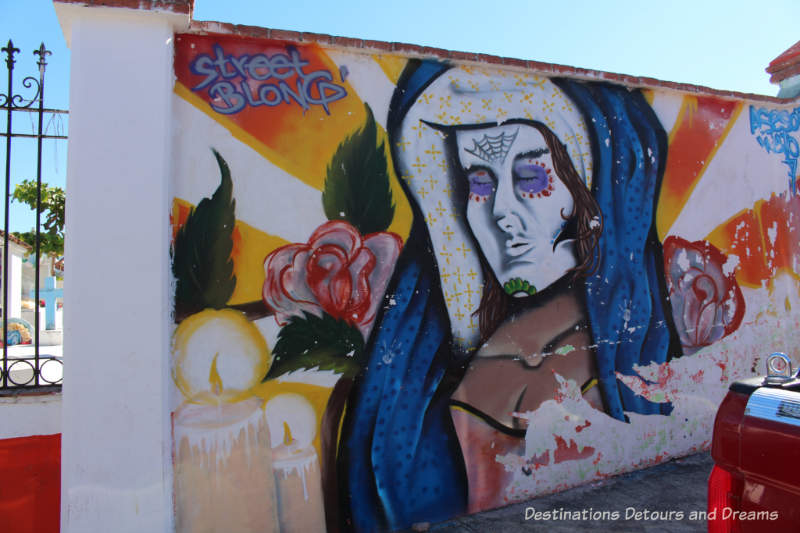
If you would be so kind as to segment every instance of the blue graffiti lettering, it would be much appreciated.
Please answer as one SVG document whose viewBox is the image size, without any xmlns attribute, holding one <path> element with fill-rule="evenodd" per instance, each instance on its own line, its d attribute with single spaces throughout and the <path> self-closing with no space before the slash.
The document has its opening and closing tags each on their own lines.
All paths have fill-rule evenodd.
<svg viewBox="0 0 800 533">
<path fill-rule="evenodd" d="M 216 111 L 223 114 L 233 114 L 242 110 L 245 106 L 245 101 L 243 96 L 237 92 L 236 88 L 231 82 L 225 81 L 220 81 L 209 89 L 209 95 L 214 99 L 221 99 L 226 105 L 221 107 L 211 102 L 211 107 Z"/>
<path fill-rule="evenodd" d="M 221 47 L 215 45 L 214 50 L 216 54 L 216 58 L 213 63 L 223 77 L 227 79 L 236 76 L 236 73 L 231 71 L 227 69 L 227 59 Z"/>
<path fill-rule="evenodd" d="M 800 107 L 790 110 L 769 110 L 765 108 L 756 108 L 750 105 L 750 130 L 759 144 L 767 153 L 782 154 L 784 158 L 782 162 L 787 165 L 791 189 L 793 194 L 797 194 L 797 161 L 800 156 L 800 144 L 792 133 L 797 133 L 800 128 Z"/>
<path fill-rule="evenodd" d="M 223 47 L 215 43 L 212 55 L 200 54 L 190 63 L 190 72 L 205 78 L 192 88 L 193 92 L 208 89 L 208 94 L 213 100 L 210 104 L 215 111 L 224 114 L 235 114 L 247 107 L 267 106 L 273 107 L 281 104 L 298 105 L 305 111 L 312 106 L 320 106 L 330 115 L 329 104 L 347 96 L 347 92 L 344 87 L 333 82 L 333 77 L 329 71 L 322 69 L 310 72 L 303 71 L 309 62 L 303 59 L 296 48 L 288 48 L 287 53 L 244 55 L 237 56 L 225 53 Z M 230 81 L 237 77 L 242 79 L 238 85 Z"/>
<path fill-rule="evenodd" d="M 337 100 L 346 96 L 346 92 L 344 88 L 336 84 L 330 82 L 332 78 L 331 74 L 327 71 L 317 71 L 303 80 L 304 88 L 304 92 L 310 103 L 318 105 L 322 105 L 326 112 L 330 114 L 327 104 Z M 318 78 L 323 78 L 328 81 L 320 81 L 316 83 L 317 91 L 317 97 L 313 96 L 313 91 L 311 90 L 314 86 L 313 82 Z"/>
<path fill-rule="evenodd" d="M 259 87 L 259 96 L 260 100 L 264 105 L 271 106 L 275 106 L 281 103 L 282 99 L 281 94 L 277 87 L 267 84 L 265 84 Z M 270 99 L 268 96 L 270 93 L 274 95 L 274 99 Z"/>
<path fill-rule="evenodd" d="M 195 86 L 193 90 L 200 90 L 206 87 L 216 79 L 217 75 L 212 61 L 210 57 L 206 55 L 201 55 L 193 61 L 190 67 L 191 70 L 194 74 L 206 76 L 205 80 L 196 86 Z"/>
</svg>

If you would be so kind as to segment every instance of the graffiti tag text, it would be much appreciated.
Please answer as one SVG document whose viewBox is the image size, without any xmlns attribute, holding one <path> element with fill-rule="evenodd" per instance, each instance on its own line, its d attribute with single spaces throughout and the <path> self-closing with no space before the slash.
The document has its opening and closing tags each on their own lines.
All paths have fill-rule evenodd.
<svg viewBox="0 0 800 533">
<path fill-rule="evenodd" d="M 322 106 L 326 113 L 330 114 L 328 104 L 345 97 L 347 93 L 344 87 L 332 82 L 333 77 L 328 70 L 304 71 L 309 62 L 303 59 L 296 48 L 288 48 L 287 53 L 244 55 L 239 56 L 227 54 L 220 45 L 213 45 L 214 55 L 200 54 L 191 62 L 190 69 L 194 74 L 205 76 L 204 80 L 191 89 L 197 91 L 206 89 L 213 101 L 209 104 L 216 111 L 223 114 L 236 114 L 247 106 L 276 106 L 283 104 L 291 105 L 293 101 L 305 110 L 314 105 Z"/>
<path fill-rule="evenodd" d="M 796 193 L 797 160 L 800 155 L 800 145 L 795 137 L 790 134 L 800 130 L 800 107 L 790 110 L 769 110 L 765 108 L 757 108 L 750 106 L 750 133 L 755 135 L 759 145 L 769 153 L 783 154 L 784 158 L 783 163 L 789 167 L 788 173 L 790 180 L 792 193 Z"/>
</svg>

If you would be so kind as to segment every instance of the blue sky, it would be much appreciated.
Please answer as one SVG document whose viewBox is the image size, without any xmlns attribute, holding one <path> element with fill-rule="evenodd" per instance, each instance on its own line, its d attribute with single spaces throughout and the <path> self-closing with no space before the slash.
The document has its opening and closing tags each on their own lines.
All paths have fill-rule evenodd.
<svg viewBox="0 0 800 533">
<path fill-rule="evenodd" d="M 194 18 L 386 41 L 396 41 L 463 51 L 477 52 L 657 78 L 744 92 L 774 95 L 778 90 L 763 70 L 771 60 L 800 39 L 800 3 L 796 0 L 772 0 L 758 3 L 742 0 L 669 0 L 660 2 L 627 0 L 563 0 L 546 2 L 537 0 L 406 0 L 399 2 L 368 2 L 356 0 L 280 2 L 273 0 L 196 0 Z M 68 108 L 69 55 L 51 0 L 1 0 L 0 39 L 4 45 L 10 37 L 22 52 L 17 56 L 16 79 L 37 73 L 32 52 L 43 41 L 52 52 L 47 69 L 46 107 Z M 64 186 L 66 173 L 66 142 L 46 141 L 44 155 L 44 181 Z M 14 140 L 12 181 L 35 177 L 35 166 L 22 163 L 35 153 L 35 141 Z M 29 230 L 33 224 L 33 214 L 12 206 L 12 230 Z M 16 113 L 17 132 L 31 132 L 30 118 Z M 5 71 L 1 73 L 0 93 L 5 93 Z M 0 157 L 4 159 L 6 144 L 2 142 Z M 25 94 L 19 85 L 14 90 Z"/>
</svg>

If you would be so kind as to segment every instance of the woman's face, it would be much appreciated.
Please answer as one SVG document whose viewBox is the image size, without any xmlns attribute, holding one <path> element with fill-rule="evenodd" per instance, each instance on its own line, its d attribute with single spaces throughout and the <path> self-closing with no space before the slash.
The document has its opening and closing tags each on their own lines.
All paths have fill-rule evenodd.
<svg viewBox="0 0 800 533">
<path fill-rule="evenodd" d="M 572 240 L 563 240 L 553 247 L 574 209 L 574 202 L 571 194 L 554 169 L 550 152 L 543 136 L 536 128 L 522 123 L 476 129 L 459 129 L 456 133 L 459 160 L 469 188 L 467 220 L 490 266 L 507 293 L 516 296 L 532 294 L 547 287 L 576 265 Z"/>
</svg>

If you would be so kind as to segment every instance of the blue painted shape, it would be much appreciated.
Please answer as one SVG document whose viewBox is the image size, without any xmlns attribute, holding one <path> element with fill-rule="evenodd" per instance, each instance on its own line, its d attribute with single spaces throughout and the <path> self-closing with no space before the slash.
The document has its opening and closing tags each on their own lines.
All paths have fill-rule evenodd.
<svg viewBox="0 0 800 533">
<path fill-rule="evenodd" d="M 39 294 L 39 298 L 45 300 L 45 308 L 46 312 L 45 316 L 46 328 L 48 330 L 55 330 L 56 298 L 63 297 L 63 289 L 56 288 L 56 277 L 47 277 L 45 280 L 45 285 L 44 289 L 40 288 Z M 30 291 L 30 296 L 34 298 L 36 297 L 35 290 Z M 38 312 L 38 302 L 36 302 L 36 308 Z"/>
</svg>

